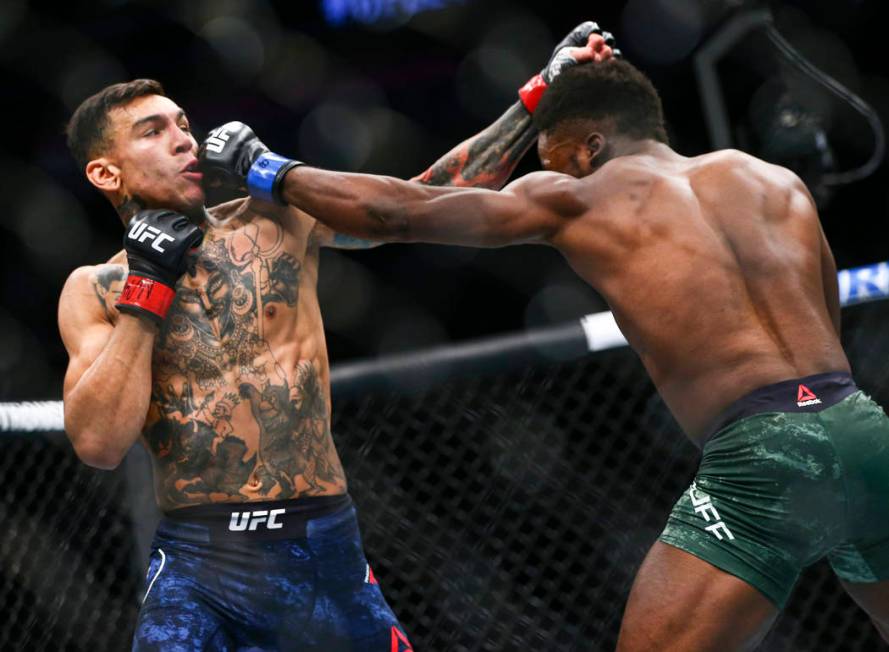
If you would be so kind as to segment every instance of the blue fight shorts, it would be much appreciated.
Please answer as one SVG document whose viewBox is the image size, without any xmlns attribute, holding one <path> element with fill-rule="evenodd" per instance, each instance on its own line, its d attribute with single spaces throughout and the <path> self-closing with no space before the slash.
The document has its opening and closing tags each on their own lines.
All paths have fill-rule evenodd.
<svg viewBox="0 0 889 652">
<path fill-rule="evenodd" d="M 154 538 L 143 600 L 134 634 L 133 651 L 175 652 L 248 650 L 253 651 L 348 652 L 412 652 L 412 647 L 383 596 L 364 555 L 354 508 L 348 494 L 281 501 L 203 505 L 178 509 L 164 515 Z"/>
</svg>

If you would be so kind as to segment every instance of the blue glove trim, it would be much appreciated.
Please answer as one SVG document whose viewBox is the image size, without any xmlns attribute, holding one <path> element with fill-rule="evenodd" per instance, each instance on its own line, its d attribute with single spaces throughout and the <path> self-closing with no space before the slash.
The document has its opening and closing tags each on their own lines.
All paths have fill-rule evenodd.
<svg viewBox="0 0 889 652">
<path fill-rule="evenodd" d="M 247 188 L 250 195 L 261 200 L 273 203 L 281 203 L 279 199 L 275 197 L 273 190 L 280 169 L 285 166 L 290 167 L 297 162 L 267 151 L 259 156 L 249 169 L 247 176 Z"/>
</svg>

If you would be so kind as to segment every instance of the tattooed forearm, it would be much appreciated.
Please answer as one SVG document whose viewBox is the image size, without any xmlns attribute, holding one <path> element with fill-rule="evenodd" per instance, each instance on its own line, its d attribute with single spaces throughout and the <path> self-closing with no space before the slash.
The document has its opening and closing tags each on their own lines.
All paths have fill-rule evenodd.
<svg viewBox="0 0 889 652">
<path fill-rule="evenodd" d="M 415 180 L 428 185 L 472 187 L 499 189 L 504 185 L 520 160 L 537 138 L 537 133 L 529 113 L 520 102 L 516 102 L 497 121 L 475 136 L 460 144 L 439 160 Z"/>
</svg>

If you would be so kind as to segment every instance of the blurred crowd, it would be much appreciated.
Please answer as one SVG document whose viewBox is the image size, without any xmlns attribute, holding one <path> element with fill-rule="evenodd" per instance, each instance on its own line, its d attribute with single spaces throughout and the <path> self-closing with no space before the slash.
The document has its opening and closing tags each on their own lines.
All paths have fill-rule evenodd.
<svg viewBox="0 0 889 652">
<path fill-rule="evenodd" d="M 695 71 L 696 54 L 738 13 L 769 9 L 780 32 L 812 63 L 862 97 L 889 122 L 889 71 L 878 14 L 880 0 L 752 2 L 741 0 L 637 0 L 590 3 L 582 10 L 566 3 L 494 0 L 213 0 L 53 2 L 5 0 L 0 5 L 0 72 L 5 101 L 0 167 L 5 206 L 0 228 L 4 249 L 0 311 L 0 400 L 59 398 L 66 357 L 56 329 L 56 301 L 65 278 L 75 267 L 105 261 L 118 250 L 123 229 L 111 206 L 85 180 L 64 146 L 63 128 L 71 112 L 84 98 L 110 83 L 138 77 L 155 77 L 187 112 L 200 137 L 208 127 L 236 118 L 248 122 L 272 149 L 318 166 L 410 177 L 422 171 L 451 147 L 484 127 L 516 100 L 516 89 L 546 62 L 553 45 L 577 23 L 591 18 L 614 33 L 626 57 L 651 76 L 663 97 L 673 145 L 683 154 L 694 155 L 711 149 Z M 562 322 L 606 307 L 596 293 L 577 280 L 557 254 L 539 247 L 486 250 L 413 245 L 389 245 L 368 252 L 323 252 L 319 291 L 332 363 Z M 732 47 L 717 67 L 730 119 L 733 145 L 774 161 L 800 165 L 820 203 L 824 225 L 841 268 L 889 259 L 889 194 L 885 164 L 865 181 L 829 189 L 820 184 L 819 173 L 854 167 L 869 157 L 875 136 L 865 120 L 816 85 L 791 79 L 767 45 L 753 34 Z M 533 150 L 520 166 L 519 175 L 539 167 Z M 213 193 L 212 203 L 229 198 Z"/>
</svg>

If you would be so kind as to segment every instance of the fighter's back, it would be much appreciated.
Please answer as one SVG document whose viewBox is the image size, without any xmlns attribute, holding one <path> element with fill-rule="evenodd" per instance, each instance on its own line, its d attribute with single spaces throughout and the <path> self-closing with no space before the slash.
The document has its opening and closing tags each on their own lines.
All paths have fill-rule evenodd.
<svg viewBox="0 0 889 652">
<path fill-rule="evenodd" d="M 830 371 L 849 370 L 833 319 L 836 296 L 836 272 L 813 204 L 802 182 L 791 172 L 730 149 L 690 159 L 676 155 L 619 157 L 588 178 L 594 200 L 586 216 L 569 224 L 554 241 L 580 275 L 604 294 L 629 342 L 636 349 L 666 402 L 689 435 L 697 439 L 725 406 L 756 387 L 781 380 Z"/>
</svg>

